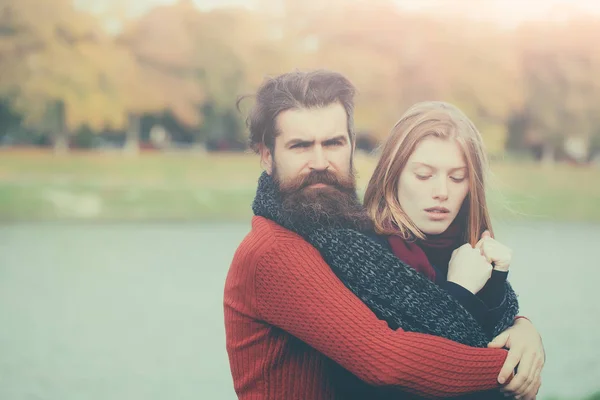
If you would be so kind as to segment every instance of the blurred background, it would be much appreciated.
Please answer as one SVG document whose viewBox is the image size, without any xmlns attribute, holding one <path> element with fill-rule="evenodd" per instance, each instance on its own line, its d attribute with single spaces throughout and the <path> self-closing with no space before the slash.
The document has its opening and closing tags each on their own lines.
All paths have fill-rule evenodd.
<svg viewBox="0 0 600 400">
<path fill-rule="evenodd" d="M 241 112 L 236 109 L 236 97 L 254 92 L 264 77 L 297 69 L 326 68 L 344 73 L 358 88 L 356 111 L 358 184 L 361 194 L 377 161 L 377 148 L 401 114 L 415 101 L 440 100 L 455 103 L 473 120 L 482 133 L 492 161 L 493 181 L 489 196 L 498 239 L 515 249 L 510 278 L 520 297 L 521 313 L 530 317 L 543 336 L 547 357 L 539 399 L 600 399 L 599 302 L 594 294 L 600 277 L 597 247 L 600 242 L 600 2 L 581 0 L 367 0 L 0 0 L 0 400 L 62 399 L 235 399 L 225 348 L 222 303 L 224 279 L 236 247 L 249 230 L 253 195 L 261 168 L 257 157 L 248 151 L 244 118 L 253 100 L 241 102 Z"/>
</svg>

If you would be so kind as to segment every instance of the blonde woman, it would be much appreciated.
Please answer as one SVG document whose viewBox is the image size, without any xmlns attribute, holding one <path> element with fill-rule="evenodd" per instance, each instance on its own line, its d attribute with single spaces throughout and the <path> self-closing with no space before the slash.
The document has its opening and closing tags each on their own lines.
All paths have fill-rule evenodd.
<svg viewBox="0 0 600 400">
<path fill-rule="evenodd" d="M 513 252 L 494 238 L 485 194 L 488 163 L 481 135 L 466 115 L 453 105 L 441 102 L 422 102 L 414 105 L 400 118 L 383 146 L 381 156 L 366 190 L 364 204 L 374 223 L 375 239 L 392 251 L 399 259 L 449 292 L 474 316 L 489 336 L 497 335 L 502 330 L 500 320 L 507 315 L 507 290 L 512 290 L 506 282 Z M 523 359 L 519 365 L 524 371 L 504 388 L 508 392 L 528 398 L 534 398 L 540 386 L 539 376 L 543 362 L 541 354 L 538 359 Z"/>
</svg>

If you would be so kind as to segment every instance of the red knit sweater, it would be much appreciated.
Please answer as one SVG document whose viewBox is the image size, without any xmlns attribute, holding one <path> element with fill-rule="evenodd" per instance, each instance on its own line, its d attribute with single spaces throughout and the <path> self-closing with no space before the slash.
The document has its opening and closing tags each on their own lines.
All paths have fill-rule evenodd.
<svg viewBox="0 0 600 400">
<path fill-rule="evenodd" d="M 226 341 L 235 390 L 241 400 L 283 399 L 315 400 L 340 398 L 343 382 L 333 378 L 345 369 L 371 386 L 395 386 L 401 390 L 428 397 L 447 397 L 499 387 L 497 377 L 507 355 L 504 349 L 473 348 L 435 336 L 390 329 L 384 321 L 378 319 L 334 274 L 316 249 L 298 235 L 262 217 L 253 217 L 251 230 L 236 251 L 226 280 L 224 298 Z"/>
</svg>

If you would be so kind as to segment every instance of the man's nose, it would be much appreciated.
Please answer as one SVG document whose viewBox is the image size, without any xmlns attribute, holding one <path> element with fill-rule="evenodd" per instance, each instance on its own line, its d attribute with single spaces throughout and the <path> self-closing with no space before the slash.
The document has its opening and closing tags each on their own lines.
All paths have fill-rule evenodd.
<svg viewBox="0 0 600 400">
<path fill-rule="evenodd" d="M 309 168 L 312 170 L 325 170 L 329 168 L 329 161 L 325 152 L 321 146 L 314 146 L 314 147 L 309 164 Z"/>
</svg>

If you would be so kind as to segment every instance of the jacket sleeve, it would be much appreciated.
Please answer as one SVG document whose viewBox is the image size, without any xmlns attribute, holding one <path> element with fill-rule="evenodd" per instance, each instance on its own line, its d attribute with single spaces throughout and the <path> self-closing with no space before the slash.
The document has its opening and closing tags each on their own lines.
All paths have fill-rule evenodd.
<svg viewBox="0 0 600 400">
<path fill-rule="evenodd" d="M 497 377 L 508 353 L 501 349 L 474 348 L 439 337 L 418 333 L 390 329 L 385 321 L 379 320 L 372 311 L 347 289 L 323 260 L 317 250 L 304 241 L 280 241 L 257 259 L 254 277 L 254 287 L 257 310 L 264 321 L 285 330 L 333 360 L 367 383 L 378 386 L 395 386 L 422 396 L 450 397 L 499 387 Z"/>
<path fill-rule="evenodd" d="M 488 336 L 492 334 L 486 328 L 487 317 L 489 309 L 485 303 L 477 296 L 462 286 L 453 282 L 445 281 L 439 285 L 444 289 L 460 303 L 477 321 L 482 327 Z"/>
<path fill-rule="evenodd" d="M 508 328 L 516 315 L 518 310 L 518 302 L 511 287 L 507 282 L 507 278 L 508 272 L 504 272 L 493 270 L 491 277 L 486 284 L 477 294 L 473 294 L 463 287 L 452 282 L 445 281 L 439 284 L 443 288 L 456 299 L 466 310 L 470 312 L 482 327 L 486 334 L 491 338 Z"/>
</svg>

